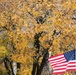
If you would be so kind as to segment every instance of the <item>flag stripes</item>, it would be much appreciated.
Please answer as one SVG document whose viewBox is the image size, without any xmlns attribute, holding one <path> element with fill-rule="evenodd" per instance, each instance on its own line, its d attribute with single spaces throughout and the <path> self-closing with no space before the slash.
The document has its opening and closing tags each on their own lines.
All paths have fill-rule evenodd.
<svg viewBox="0 0 76 75">
<path fill-rule="evenodd" d="M 53 73 L 56 74 L 60 74 L 66 72 L 64 71 L 72 70 L 76 70 L 76 63 L 75 54 L 75 50 L 71 50 L 73 51 L 65 52 L 67 53 L 57 55 L 50 58 L 48 60 L 52 66 L 53 68 Z M 71 56 L 71 57 L 70 58 L 70 56 Z"/>
</svg>

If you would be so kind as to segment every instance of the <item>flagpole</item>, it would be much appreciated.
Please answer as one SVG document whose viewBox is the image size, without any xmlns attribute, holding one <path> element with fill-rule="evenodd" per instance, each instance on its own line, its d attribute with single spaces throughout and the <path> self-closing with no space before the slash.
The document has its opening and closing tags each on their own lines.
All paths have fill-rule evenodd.
<svg viewBox="0 0 76 75">
<path fill-rule="evenodd" d="M 49 62 L 48 61 L 49 69 L 49 74 L 51 75 L 52 73 L 52 68 Z M 49 52 L 49 57 L 51 57 L 51 52 Z"/>
<path fill-rule="evenodd" d="M 75 61 L 76 59 L 76 45 L 75 47 Z M 76 64 L 76 62 L 74 63 Z M 76 67 L 76 65 L 74 66 Z"/>
<path fill-rule="evenodd" d="M 75 60 L 76 58 L 76 46 L 75 48 Z"/>
<path fill-rule="evenodd" d="M 76 59 L 76 46 L 75 48 L 75 61 Z"/>
</svg>

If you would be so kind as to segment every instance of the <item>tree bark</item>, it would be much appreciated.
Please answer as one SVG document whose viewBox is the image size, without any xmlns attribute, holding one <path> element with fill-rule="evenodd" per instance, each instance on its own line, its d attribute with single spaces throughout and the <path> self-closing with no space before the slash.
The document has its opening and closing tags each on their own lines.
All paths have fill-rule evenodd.
<svg viewBox="0 0 76 75">
<path fill-rule="evenodd" d="M 37 69 L 37 74 L 35 75 L 41 75 L 41 73 L 43 69 L 44 65 L 46 65 L 48 56 L 48 54 L 47 52 L 44 56 L 40 66 L 38 70 Z"/>
<path fill-rule="evenodd" d="M 14 75 L 17 75 L 17 62 L 12 62 L 13 68 Z"/>
<path fill-rule="evenodd" d="M 36 75 L 37 69 L 37 64 L 39 64 L 35 62 L 34 64 L 33 62 L 33 66 L 32 75 Z"/>
<path fill-rule="evenodd" d="M 12 62 L 10 61 L 9 60 L 6 56 L 4 59 L 4 64 L 7 71 L 8 75 L 14 75 L 13 71 Z"/>
</svg>

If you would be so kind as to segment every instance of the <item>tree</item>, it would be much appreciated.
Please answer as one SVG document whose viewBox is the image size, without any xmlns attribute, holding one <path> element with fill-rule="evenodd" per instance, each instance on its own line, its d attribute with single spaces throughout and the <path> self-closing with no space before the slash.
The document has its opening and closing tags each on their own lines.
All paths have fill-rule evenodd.
<svg viewBox="0 0 76 75">
<path fill-rule="evenodd" d="M 75 23 L 76 17 L 76 8 L 75 0 L 70 0 L 72 1 L 66 0 L 46 0 L 36 0 L 38 1 L 32 0 L 19 0 L 21 1 L 16 0 L 12 0 L 10 1 L 2 2 L 3 5 L 4 3 L 4 7 L 6 7 L 5 11 L 1 11 L 0 16 L 0 32 L 1 38 L 0 43 L 4 46 L 6 47 L 9 52 L 8 58 L 9 56 L 10 60 L 15 61 L 19 63 L 20 63 L 20 67 L 18 72 L 20 72 L 17 74 L 26 75 L 41 75 L 42 70 L 44 65 L 48 58 L 48 52 L 51 51 L 52 53 L 52 55 L 58 54 L 75 48 L 76 44 L 75 39 L 76 41 L 76 27 Z"/>
</svg>

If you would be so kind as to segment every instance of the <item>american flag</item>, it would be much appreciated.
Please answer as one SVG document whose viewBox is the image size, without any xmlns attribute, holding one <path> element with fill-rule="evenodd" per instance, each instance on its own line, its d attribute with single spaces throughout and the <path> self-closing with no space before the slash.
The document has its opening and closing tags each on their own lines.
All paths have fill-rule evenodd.
<svg viewBox="0 0 76 75">
<path fill-rule="evenodd" d="M 72 51 L 65 52 L 65 53 L 54 56 L 50 57 L 48 60 L 52 66 L 53 70 L 53 73 L 56 74 L 60 74 L 65 72 L 66 71 L 71 70 L 75 70 L 76 72 L 76 50 L 70 50 Z"/>
</svg>

